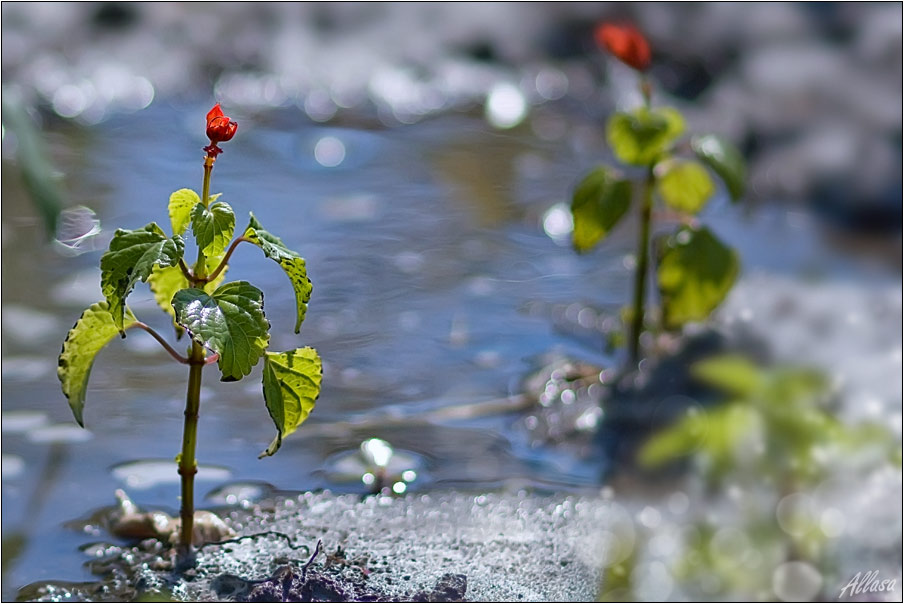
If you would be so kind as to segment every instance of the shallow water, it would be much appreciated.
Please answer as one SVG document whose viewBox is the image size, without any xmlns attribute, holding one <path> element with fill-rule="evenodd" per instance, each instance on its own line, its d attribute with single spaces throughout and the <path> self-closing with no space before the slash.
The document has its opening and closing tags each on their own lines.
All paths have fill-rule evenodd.
<svg viewBox="0 0 904 604">
<path fill-rule="evenodd" d="M 231 482 L 266 484 L 280 490 L 332 489 L 339 492 L 366 492 L 367 485 L 338 479 L 336 461 L 370 437 L 383 438 L 406 455 L 418 476 L 405 486 L 411 492 L 446 486 L 485 489 L 533 487 L 549 492 L 595 489 L 610 467 L 591 441 L 566 448 L 533 445 L 521 422 L 524 413 L 499 411 L 458 418 L 429 415 L 446 408 L 520 395 L 523 381 L 551 350 L 606 368 L 617 361 L 604 353 L 600 324 L 627 300 L 633 223 L 624 224 L 598 252 L 578 257 L 562 234 L 561 207 L 578 177 L 605 154 L 600 136 L 562 115 L 544 115 L 561 122 L 561 137 L 540 137 L 530 122 L 506 132 L 494 131 L 478 115 L 456 114 L 390 130 L 364 123 L 325 126 L 308 121 L 298 109 L 236 116 L 242 131 L 217 162 L 212 188 L 235 208 L 240 229 L 249 211 L 306 259 L 315 290 L 300 336 L 292 334 L 293 295 L 281 270 L 252 247 L 238 249 L 228 277 L 251 280 L 264 291 L 274 350 L 311 344 L 324 359 L 324 388 L 315 412 L 273 459 L 256 460 L 274 432 L 260 394 L 260 369 L 240 383 L 222 384 L 208 371 L 202 393 L 197 490 L 201 496 Z M 91 539 L 62 525 L 113 502 L 113 490 L 124 487 L 141 506 L 174 509 L 178 501 L 177 472 L 130 481 L 129 462 L 171 460 L 179 448 L 186 373 L 141 332 L 111 343 L 100 355 L 92 373 L 85 414 L 87 432 L 75 426 L 55 376 L 56 358 L 64 335 L 84 307 L 99 299 L 99 250 L 71 257 L 41 243 L 41 227 L 8 162 L 3 163 L 3 599 L 12 598 L 20 586 L 41 579 L 90 580 L 78 547 Z M 206 106 L 160 104 L 88 129 L 53 122 L 46 131 L 71 204 L 90 205 L 103 223 L 98 247 L 115 227 L 137 228 L 151 221 L 167 225 L 166 202 L 171 190 L 200 186 L 201 157 L 198 121 Z M 719 196 L 702 214 L 717 232 L 740 247 L 746 272 L 838 279 L 859 288 L 886 287 L 900 278 L 885 265 L 858 261 L 827 246 L 820 224 L 803 212 L 771 204 L 749 214 Z M 143 284 L 129 298 L 137 317 L 169 335 L 168 322 Z M 220 494 L 200 505 L 221 502 Z"/>
</svg>

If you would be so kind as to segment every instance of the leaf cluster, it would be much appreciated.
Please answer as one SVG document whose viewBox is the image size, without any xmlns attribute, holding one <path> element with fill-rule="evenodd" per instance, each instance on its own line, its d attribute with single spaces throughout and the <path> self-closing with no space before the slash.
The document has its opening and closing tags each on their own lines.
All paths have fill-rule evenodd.
<svg viewBox="0 0 904 604">
<path fill-rule="evenodd" d="M 716 409 L 690 414 L 653 436 L 640 451 L 638 460 L 645 466 L 657 466 L 690 456 L 697 459 L 714 480 L 720 480 L 739 469 L 753 469 L 759 477 L 768 477 L 774 484 L 791 485 L 797 488 L 815 484 L 824 477 L 831 454 L 847 455 L 867 447 L 878 447 L 890 462 L 900 466 L 900 445 L 886 428 L 873 424 L 847 425 L 838 420 L 828 407 L 831 392 L 828 381 L 821 373 L 807 369 L 783 367 L 764 370 L 742 356 L 726 355 L 702 361 L 691 368 L 697 380 L 724 393 L 728 399 Z"/>
<path fill-rule="evenodd" d="M 691 371 L 697 380 L 723 393 L 727 399 L 715 409 L 689 414 L 652 436 L 639 451 L 639 463 L 653 467 L 688 458 L 704 471 L 712 491 L 749 491 L 750 496 L 732 501 L 733 514 L 714 517 L 696 510 L 697 521 L 688 535 L 673 572 L 691 591 L 692 597 L 712 597 L 712 591 L 696 593 L 703 577 L 718 578 L 720 599 L 743 598 L 769 584 L 773 569 L 790 559 L 807 561 L 824 568 L 830 539 L 815 508 L 810 507 L 808 493 L 826 481 L 841 463 L 854 463 L 857 471 L 882 460 L 901 467 L 900 441 L 889 428 L 875 423 L 845 424 L 831 412 L 832 391 L 825 375 L 805 368 L 789 367 L 761 368 L 740 355 L 722 355 L 695 364 Z M 748 564 L 751 551 L 769 558 L 755 567 Z"/>
<path fill-rule="evenodd" d="M 694 219 L 718 190 L 711 174 L 720 178 L 732 200 L 736 202 L 743 196 L 746 173 L 745 163 L 739 151 L 722 138 L 712 135 L 692 137 L 686 146 L 694 153 L 689 158 L 679 153 L 685 129 L 683 117 L 676 109 L 641 107 L 629 112 L 617 112 L 607 121 L 606 136 L 616 158 L 624 164 L 646 168 L 649 182 L 663 208 L 679 217 L 681 223 L 670 236 L 659 237 L 657 280 L 661 301 L 664 328 L 676 329 L 688 322 L 704 320 L 721 303 L 735 282 L 740 271 L 740 263 L 736 252 L 721 242 L 713 233 Z M 585 176 L 575 188 L 571 207 L 574 227 L 573 243 L 577 252 L 588 252 L 607 237 L 625 217 L 637 195 L 638 184 L 615 167 L 602 164 Z"/>
<path fill-rule="evenodd" d="M 304 259 L 263 227 L 253 214 L 239 237 L 235 237 L 235 215 L 231 206 L 212 194 L 205 204 L 194 190 L 182 188 L 171 195 L 168 208 L 172 232 L 168 235 L 156 222 L 134 230 L 117 229 L 101 262 L 101 288 L 105 299 L 88 308 L 68 334 L 59 359 L 58 377 L 76 420 L 83 426 L 83 411 L 89 375 L 97 353 L 119 333 L 123 338 L 127 329 L 143 326 L 125 304 L 138 281 L 148 283 L 159 307 L 171 316 L 177 337 L 187 333 L 193 341 L 215 355 L 222 381 L 242 380 L 263 358 L 263 398 L 277 429 L 277 436 L 262 455 L 273 455 L 286 435 L 292 433 L 307 417 L 319 396 L 322 368 L 321 359 L 311 347 L 284 352 L 269 352 L 270 324 L 265 315 L 262 291 L 247 281 L 224 282 L 231 253 L 240 242 L 249 242 L 284 269 L 294 290 L 296 302 L 295 334 L 299 332 L 313 290 Z M 198 259 L 192 271 L 184 261 L 186 232 L 190 229 L 198 250 Z"/>
</svg>

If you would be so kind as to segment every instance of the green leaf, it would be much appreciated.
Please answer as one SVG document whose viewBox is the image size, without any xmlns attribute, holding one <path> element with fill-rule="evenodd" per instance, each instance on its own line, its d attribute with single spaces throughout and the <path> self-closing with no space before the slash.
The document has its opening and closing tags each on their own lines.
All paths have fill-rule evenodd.
<svg viewBox="0 0 904 604">
<path fill-rule="evenodd" d="M 684 130 L 684 121 L 680 113 L 672 108 L 649 109 L 642 107 L 631 112 L 617 112 L 608 120 L 606 133 L 608 141 L 616 157 L 624 163 L 648 166 L 657 160 L 667 149 L 671 143 L 681 135 Z"/>
<path fill-rule="evenodd" d="M 715 187 L 705 167 L 698 162 L 687 160 L 670 160 L 657 165 L 657 190 L 659 195 L 666 204 L 677 210 L 691 214 L 695 214 L 700 211 L 715 191 Z"/>
<path fill-rule="evenodd" d="M 76 421 L 84 428 L 83 411 L 88 381 L 96 354 L 120 331 L 120 327 L 114 324 L 107 302 L 98 302 L 86 309 L 65 338 L 59 358 L 57 374 Z M 137 321 L 132 312 L 125 308 L 125 318 L 121 326 L 126 329 Z"/>
<path fill-rule="evenodd" d="M 216 202 L 205 208 L 202 203 L 195 206 L 191 216 L 192 224 L 192 230 L 198 245 L 206 256 L 222 256 L 233 235 L 235 224 L 235 216 L 231 207 L 224 202 Z"/>
<path fill-rule="evenodd" d="M 660 253 L 658 280 L 663 309 L 663 320 L 666 328 L 677 328 L 687 322 L 704 320 L 723 300 L 735 282 L 740 271 L 740 264 L 737 253 L 723 244 L 705 227 L 694 228 L 685 226 L 680 228 L 668 241 Z"/>
<path fill-rule="evenodd" d="M 631 198 L 631 183 L 627 180 L 618 178 L 614 171 L 604 165 L 594 170 L 581 181 L 575 190 L 571 207 L 574 225 L 573 243 L 577 251 L 586 252 L 604 238 L 625 214 L 629 206 Z"/>
<path fill-rule="evenodd" d="M 180 290 L 190 288 L 191 284 L 178 266 L 162 268 L 155 266 L 147 280 L 158 306 L 170 315 L 174 322 L 177 332 L 181 336 L 182 328 L 175 324 L 175 311 L 172 305 L 172 300 L 175 293 Z M 205 284 L 203 290 L 210 295 L 221 285 L 225 278 L 228 267 L 224 267 L 216 279 Z M 206 262 L 208 273 L 212 272 L 219 264 L 221 257 L 208 257 Z"/>
<path fill-rule="evenodd" d="M 281 239 L 264 230 L 252 213 L 249 224 L 243 236 L 262 249 L 266 257 L 273 259 L 282 267 L 291 281 L 295 294 L 297 311 L 296 315 L 295 334 L 299 333 L 301 324 L 304 319 L 313 288 L 310 280 L 307 276 L 305 261 L 295 252 L 286 247 Z"/>
<path fill-rule="evenodd" d="M 732 200 L 737 202 L 743 195 L 745 190 L 746 174 L 746 163 L 739 150 L 734 146 L 720 137 L 713 135 L 694 137 L 691 141 L 691 145 L 698 158 L 711 168 L 724 182 Z"/>
<path fill-rule="evenodd" d="M 258 362 L 269 342 L 269 324 L 263 312 L 263 293 L 245 280 L 223 284 L 211 294 L 195 288 L 179 290 L 174 296 L 172 302 L 176 315 L 176 322 L 189 332 L 194 341 L 219 354 L 218 364 L 224 381 L 236 381 L 247 375 Z"/>
<path fill-rule="evenodd" d="M 179 235 L 169 239 L 156 223 L 150 223 L 141 229 L 133 230 L 120 229 L 115 232 L 108 251 L 101 257 L 101 285 L 116 326 L 122 331 L 125 300 L 138 280 L 146 281 L 155 266 L 175 266 L 182 257 L 185 244 Z"/>
<path fill-rule="evenodd" d="M 314 407 L 320 392 L 322 373 L 322 363 L 316 351 L 309 347 L 278 353 L 266 352 L 264 358 L 263 381 L 263 394 L 270 415 L 276 426 L 278 434 L 269 446 L 259 457 L 272 456 L 280 447 L 283 438 L 296 430 L 306 419 Z"/>
<path fill-rule="evenodd" d="M 829 391 L 829 381 L 820 371 L 810 369 L 790 367 L 774 369 L 769 374 L 769 378 L 762 392 L 762 397 L 767 403 L 785 408 L 817 407 L 825 398 Z"/>
<path fill-rule="evenodd" d="M 641 448 L 638 454 L 638 460 L 641 465 L 649 467 L 655 467 L 691 454 L 697 451 L 705 440 L 709 430 L 707 416 L 695 408 L 690 408 L 685 416 L 673 424 L 654 434 Z"/>
<path fill-rule="evenodd" d="M 701 361 L 694 364 L 691 368 L 691 373 L 695 378 L 728 394 L 740 397 L 749 398 L 762 389 L 765 383 L 765 378 L 762 371 L 748 359 L 739 355 L 726 354 Z"/>
<path fill-rule="evenodd" d="M 747 437 L 763 428 L 762 417 L 745 403 L 730 403 L 717 408 L 702 411 L 692 408 L 686 416 L 675 423 L 657 433 L 640 448 L 638 460 L 643 466 L 654 467 L 691 455 L 701 455 L 706 457 L 708 462 L 708 471 L 717 475 L 724 473 L 737 465 L 737 456 L 739 447 Z"/>
<path fill-rule="evenodd" d="M 190 221 L 193 209 L 201 202 L 200 196 L 194 191 L 187 188 L 183 188 L 172 193 L 169 200 L 168 208 L 172 229 L 173 235 L 183 235 Z"/>
</svg>

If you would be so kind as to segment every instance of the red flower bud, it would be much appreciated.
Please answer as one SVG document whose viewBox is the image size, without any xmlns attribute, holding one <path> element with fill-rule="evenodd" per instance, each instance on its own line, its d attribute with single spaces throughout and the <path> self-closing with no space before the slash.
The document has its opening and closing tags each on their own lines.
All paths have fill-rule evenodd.
<svg viewBox="0 0 904 604">
<path fill-rule="evenodd" d="M 643 71 L 647 69 L 651 61 L 651 52 L 649 44 L 643 35 L 632 25 L 617 25 L 609 23 L 602 23 L 595 29 L 594 36 L 598 45 L 604 48 L 624 63 L 639 71 Z"/>
<path fill-rule="evenodd" d="M 208 137 L 213 143 L 229 141 L 235 134 L 237 127 L 237 123 L 231 120 L 226 116 L 212 118 L 208 123 L 206 132 Z"/>
<path fill-rule="evenodd" d="M 237 122 L 231 121 L 229 117 L 224 115 L 218 102 L 207 114 L 207 126 L 206 133 L 212 144 L 229 141 L 234 135 L 237 129 Z"/>
<path fill-rule="evenodd" d="M 218 102 L 208 113 L 206 117 L 207 121 L 206 133 L 209 139 L 211 144 L 202 148 L 209 155 L 207 156 L 215 159 L 222 151 L 216 143 L 229 141 L 234 136 L 237 129 L 237 122 L 231 121 L 229 117 L 224 114 Z"/>
</svg>

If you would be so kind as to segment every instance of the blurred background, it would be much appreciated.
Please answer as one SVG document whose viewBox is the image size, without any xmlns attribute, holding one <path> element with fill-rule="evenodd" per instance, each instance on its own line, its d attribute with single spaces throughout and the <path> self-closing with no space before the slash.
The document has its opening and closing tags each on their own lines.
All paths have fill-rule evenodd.
<svg viewBox="0 0 904 604">
<path fill-rule="evenodd" d="M 172 461 L 180 440 L 185 376 L 149 337 L 136 333 L 102 351 L 91 375 L 83 430 L 75 426 L 54 373 L 61 342 L 83 309 L 100 298 L 98 261 L 115 228 L 166 222 L 167 196 L 177 188 L 200 188 L 205 114 L 217 100 L 240 128 L 217 163 L 212 186 L 236 209 L 238 228 L 249 210 L 306 259 L 315 290 L 300 338 L 292 333 L 293 296 L 279 267 L 242 248 L 229 266 L 231 278 L 252 280 L 265 291 L 275 349 L 313 345 L 324 359 L 324 387 L 317 410 L 273 459 L 255 459 L 273 436 L 256 372 L 237 385 L 205 378 L 198 452 L 201 505 L 249 504 L 279 492 L 318 489 L 366 494 L 375 485 L 374 454 L 395 493 L 451 489 L 614 494 L 638 529 L 669 538 L 609 564 L 636 562 L 635 585 L 617 585 L 643 599 L 742 597 L 791 600 L 833 597 L 855 572 L 879 569 L 901 585 L 901 472 L 885 455 L 887 441 L 899 454 L 901 434 L 902 9 L 899 3 L 660 4 L 552 3 L 394 3 L 2 3 L 2 256 L 3 600 L 34 581 L 92 581 L 79 547 L 105 537 L 87 518 L 123 487 L 141 505 L 175 511 L 179 484 Z M 608 19 L 633 21 L 653 46 L 654 103 L 679 107 L 693 132 L 719 132 L 740 147 L 749 161 L 748 195 L 738 207 L 721 194 L 704 209 L 702 219 L 742 254 L 743 276 L 708 328 L 684 335 L 713 337 L 716 349 L 751 354 L 768 377 L 797 366 L 818 372 L 821 386 L 802 390 L 832 426 L 786 437 L 834 451 L 840 440 L 860 453 L 826 454 L 815 474 L 773 462 L 786 488 L 771 488 L 762 468 L 733 467 L 714 478 L 693 461 L 653 479 L 633 458 L 637 443 L 690 408 L 708 417 L 716 396 L 656 375 L 683 375 L 691 361 L 649 363 L 643 399 L 653 411 L 628 426 L 607 384 L 617 360 L 605 347 L 630 290 L 635 224 L 625 224 L 594 253 L 579 257 L 571 248 L 570 191 L 588 168 L 611 159 L 602 130 L 608 114 L 637 103 L 635 73 L 604 56 L 593 44 L 593 26 Z M 753 493 L 763 495 L 774 542 L 758 543 L 745 519 L 725 534 L 726 516 L 705 516 Z M 143 284 L 129 298 L 137 317 L 169 335 L 168 321 Z M 667 450 L 663 457 L 712 453 L 698 430 L 692 448 Z M 683 587 L 677 559 L 708 576 Z M 762 585 L 745 584 L 736 569 L 765 573 Z M 770 422 L 750 419 L 739 430 L 769 429 Z M 863 436 L 857 427 L 877 424 L 886 431 Z M 779 400 L 768 393 L 745 392 L 748 400 Z M 792 542 L 794 555 L 765 555 Z M 714 493 L 693 485 L 715 479 Z M 811 528 L 781 520 L 790 514 Z"/>
</svg>

